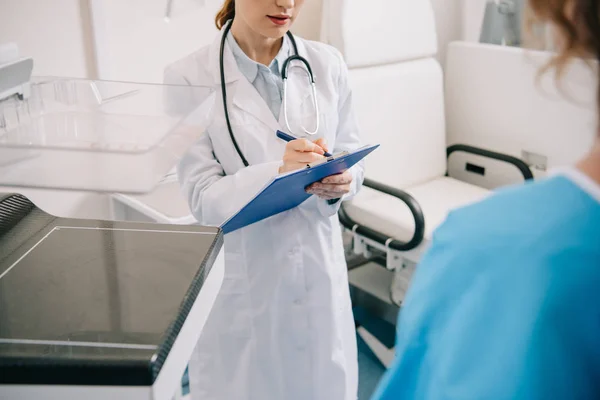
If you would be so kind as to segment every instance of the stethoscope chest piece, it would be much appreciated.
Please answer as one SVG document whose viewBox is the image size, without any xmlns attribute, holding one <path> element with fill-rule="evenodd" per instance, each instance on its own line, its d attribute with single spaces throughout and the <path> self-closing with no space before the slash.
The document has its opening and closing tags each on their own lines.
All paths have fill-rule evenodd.
<svg viewBox="0 0 600 400">
<path fill-rule="evenodd" d="M 313 71 L 308 61 L 304 58 L 296 54 L 291 56 L 285 60 L 282 69 L 283 91 L 283 100 L 282 98 L 284 115 L 286 126 L 290 133 L 299 136 L 303 136 L 304 134 L 311 135 L 315 135 L 319 129 L 319 111 L 316 87 Z M 310 131 L 304 125 L 300 125 L 304 133 L 299 135 L 291 128 L 288 115 L 288 87 L 287 89 L 289 74 L 289 70 L 292 61 L 297 61 L 303 64 L 304 68 L 300 66 L 292 66 L 300 69 L 306 73 L 311 92 L 311 96 L 315 119 L 315 125 L 314 130 Z"/>
</svg>

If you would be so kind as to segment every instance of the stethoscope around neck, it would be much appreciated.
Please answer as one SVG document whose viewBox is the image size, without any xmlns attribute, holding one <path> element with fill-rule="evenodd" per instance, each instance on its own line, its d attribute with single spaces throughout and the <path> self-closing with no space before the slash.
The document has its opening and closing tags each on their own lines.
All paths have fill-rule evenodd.
<svg viewBox="0 0 600 400">
<path fill-rule="evenodd" d="M 305 68 L 300 68 L 305 71 L 308 77 L 312 93 L 313 106 L 315 111 L 315 127 L 313 131 L 309 131 L 302 125 L 301 127 L 306 135 L 313 135 L 317 133 L 319 128 L 319 113 L 316 88 L 314 77 L 311 66 L 307 60 L 299 55 L 297 45 L 292 33 L 288 30 L 287 35 L 291 42 L 294 50 L 294 54 L 285 60 L 282 67 L 283 93 L 283 109 L 286 126 L 290 134 L 295 134 L 291 128 L 288 117 L 287 100 L 287 87 L 288 71 L 290 67 L 290 62 L 295 61 L 301 62 Z M 242 152 L 236 140 L 232 129 L 228 111 L 224 66 L 224 51 L 227 36 L 231 28 L 232 21 L 229 21 L 224 30 L 221 41 L 220 50 L 220 75 L 224 113 L 229 133 L 234 146 L 245 167 L 250 165 Z"/>
</svg>

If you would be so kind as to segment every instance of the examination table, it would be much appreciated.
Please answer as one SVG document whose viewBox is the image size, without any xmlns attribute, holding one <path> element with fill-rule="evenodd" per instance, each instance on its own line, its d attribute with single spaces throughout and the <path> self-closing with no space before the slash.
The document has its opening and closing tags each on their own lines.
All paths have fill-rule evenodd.
<svg viewBox="0 0 600 400">
<path fill-rule="evenodd" d="M 179 393 L 183 373 L 219 290 L 224 274 L 223 237 L 220 229 L 190 225 L 182 226 L 57 218 L 40 210 L 24 196 L 16 194 L 0 194 L 0 399 L 61 399 L 162 400 L 171 399 Z"/>
</svg>

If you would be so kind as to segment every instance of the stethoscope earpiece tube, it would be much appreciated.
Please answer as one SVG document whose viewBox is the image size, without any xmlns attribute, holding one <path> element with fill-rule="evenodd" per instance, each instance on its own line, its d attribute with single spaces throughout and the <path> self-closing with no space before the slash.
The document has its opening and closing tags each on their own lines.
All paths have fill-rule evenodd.
<svg viewBox="0 0 600 400">
<path fill-rule="evenodd" d="M 226 86 L 224 70 L 224 52 L 226 40 L 228 34 L 232 24 L 230 22 L 225 28 L 222 38 L 221 42 L 220 51 L 220 74 L 222 95 L 223 101 L 223 105 L 226 122 L 230 136 L 235 148 L 243 163 L 245 167 L 250 166 L 248 162 L 241 151 L 238 144 L 236 140 L 232 129 L 228 112 L 227 99 Z"/>
</svg>

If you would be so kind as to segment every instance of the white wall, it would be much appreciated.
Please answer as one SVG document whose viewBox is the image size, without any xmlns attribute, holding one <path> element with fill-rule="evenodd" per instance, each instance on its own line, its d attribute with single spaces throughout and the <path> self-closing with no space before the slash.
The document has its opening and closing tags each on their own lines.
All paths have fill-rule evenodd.
<svg viewBox="0 0 600 400">
<path fill-rule="evenodd" d="M 98 55 L 98 73 L 101 78 L 108 79 L 140 81 L 160 81 L 164 65 L 210 42 L 216 33 L 213 22 L 214 16 L 221 0 L 173 0 L 173 11 L 170 24 L 163 20 L 167 0 L 0 0 L 0 42 L 14 41 L 18 43 L 22 54 L 35 56 L 35 74 L 80 77 L 96 77 L 95 50 Z M 447 44 L 473 31 L 473 21 L 480 21 L 482 15 L 477 15 L 486 0 L 431 0 L 435 11 L 440 48 L 439 59 L 444 63 Z M 309 39 L 318 40 L 320 33 L 320 24 L 322 0 L 306 0 L 303 11 L 293 29 L 294 33 Z M 463 20 L 471 24 L 468 28 L 461 24 Z M 469 13 L 471 18 L 464 17 Z"/>
<path fill-rule="evenodd" d="M 168 23 L 164 21 L 166 0 L 91 0 L 92 19 L 99 63 L 99 76 L 103 79 L 161 83 L 164 66 L 212 42 L 218 32 L 214 23 L 214 18 L 223 1 L 218 0 L 173 0 L 171 17 Z M 321 0 L 311 0 L 306 2 L 304 10 L 294 28 L 294 32 L 309 39 L 318 39 L 319 33 Z"/>
<path fill-rule="evenodd" d="M 447 46 L 450 42 L 461 39 L 461 23 L 462 19 L 461 10 L 461 0 L 431 0 L 434 10 L 436 20 L 438 40 L 438 59 L 443 66 L 445 66 Z"/>
<path fill-rule="evenodd" d="M 292 29 L 293 33 L 306 39 L 313 40 L 319 40 L 320 36 L 322 0 L 306 0 L 302 10 Z"/>
<path fill-rule="evenodd" d="M 168 23 L 164 19 L 167 0 L 90 0 L 91 6 L 94 35 L 96 39 L 100 79 L 145 82 L 162 82 L 164 66 L 186 55 L 211 42 L 217 31 L 213 21 L 220 4 L 218 0 L 173 0 L 171 17 Z"/>
<path fill-rule="evenodd" d="M 460 24 L 461 28 L 460 34 L 461 40 L 474 42 L 479 41 L 479 38 L 482 24 L 487 0 L 459 0 L 461 4 Z"/>
<path fill-rule="evenodd" d="M 214 16 L 220 5 L 220 0 L 173 0 L 172 18 L 168 24 L 163 20 L 167 0 L 0 0 L 0 42 L 17 42 L 22 56 L 34 56 L 34 75 L 66 76 L 138 81 L 161 81 L 163 66 L 210 42 L 217 32 L 214 26 Z M 304 11 L 294 27 L 294 32 L 306 38 L 317 40 L 319 35 L 321 0 L 307 0 Z M 98 72 L 96 66 L 96 50 L 99 58 Z M 93 46 L 96 38 L 98 46 Z"/>
<path fill-rule="evenodd" d="M 461 6 L 463 1 L 481 1 L 485 2 L 485 0 L 429 0 L 432 4 L 435 15 L 438 40 L 439 46 L 438 59 L 443 66 L 445 63 L 447 44 L 456 40 L 460 40 L 462 35 L 461 23 L 462 19 Z M 308 39 L 318 40 L 320 35 L 321 15 L 321 10 L 323 2 L 328 0 L 306 0 L 304 7 L 305 7 L 293 30 L 296 33 Z M 405 1 L 427 1 L 425 0 L 402 0 Z M 345 0 L 348 1 L 362 1 L 360 0 Z M 390 0 L 393 1 L 401 1 L 399 0 Z"/>
<path fill-rule="evenodd" d="M 34 74 L 42 75 L 84 77 L 93 76 L 95 70 L 92 52 L 86 1 L 80 0 L 0 0 L 0 42 L 16 42 L 19 47 L 21 56 L 34 56 Z"/>
</svg>

